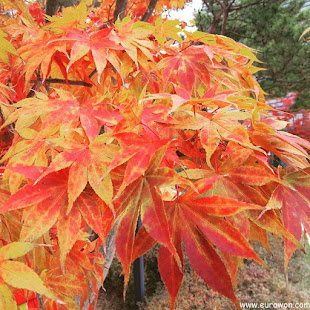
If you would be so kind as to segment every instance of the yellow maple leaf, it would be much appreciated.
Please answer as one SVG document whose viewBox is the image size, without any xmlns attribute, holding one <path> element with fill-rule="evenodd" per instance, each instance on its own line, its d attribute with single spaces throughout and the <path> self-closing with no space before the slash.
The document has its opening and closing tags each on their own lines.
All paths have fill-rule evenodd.
<svg viewBox="0 0 310 310">
<path fill-rule="evenodd" d="M 7 65 L 9 62 L 9 58 L 8 54 L 18 55 L 17 51 L 11 43 L 5 39 L 7 35 L 2 31 L 0 29 L 0 61 L 2 61 L 6 63 Z"/>
<path fill-rule="evenodd" d="M 47 16 L 47 19 L 52 22 L 51 26 L 57 28 L 57 27 L 62 28 L 70 27 L 75 26 L 82 26 L 82 27 L 86 26 L 87 22 L 87 17 L 88 7 L 92 5 L 92 0 L 83 0 L 76 6 L 72 6 L 65 8 L 62 9 L 62 13 L 61 16 Z"/>
</svg>

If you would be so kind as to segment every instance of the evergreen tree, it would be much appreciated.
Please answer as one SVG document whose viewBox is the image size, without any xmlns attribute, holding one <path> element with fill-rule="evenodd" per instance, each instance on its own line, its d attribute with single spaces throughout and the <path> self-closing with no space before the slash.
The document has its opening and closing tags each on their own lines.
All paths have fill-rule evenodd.
<svg viewBox="0 0 310 310">
<path fill-rule="evenodd" d="M 248 0 L 240 1 L 236 1 L 229 7 L 232 1 L 222 1 L 204 0 L 205 5 L 203 9 L 197 13 L 196 18 L 197 25 L 200 30 L 224 34 L 257 50 L 258 50 L 258 57 L 263 63 L 259 65 L 267 69 L 259 72 L 256 75 L 264 90 L 272 97 L 285 96 L 286 93 L 293 91 L 298 93 L 298 98 L 294 108 L 301 107 L 310 108 L 310 91 L 308 86 L 310 81 L 310 70 L 309 43 L 304 39 L 299 38 L 308 25 L 310 17 L 310 1 L 290 0 L 268 0 L 252 1 Z M 227 18 L 225 21 L 225 11 L 222 6 L 224 2 L 227 6 Z"/>
</svg>

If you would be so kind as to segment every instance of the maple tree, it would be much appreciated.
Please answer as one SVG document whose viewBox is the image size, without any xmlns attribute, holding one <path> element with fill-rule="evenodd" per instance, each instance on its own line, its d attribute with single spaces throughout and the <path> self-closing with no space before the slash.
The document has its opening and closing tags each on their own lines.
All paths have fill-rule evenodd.
<svg viewBox="0 0 310 310">
<path fill-rule="evenodd" d="M 132 262 L 159 243 L 158 265 L 161 276 L 168 290 L 173 308 L 183 279 L 184 255 L 188 257 L 195 271 L 211 288 L 225 296 L 240 308 L 235 292 L 237 271 L 245 259 L 252 259 L 268 268 L 251 246 L 257 240 L 269 251 L 268 232 L 285 240 L 285 268 L 295 249 L 301 249 L 302 230 L 310 232 L 310 177 L 307 150 L 310 143 L 298 137 L 282 131 L 286 123 L 267 116 L 270 108 L 265 101 L 263 91 L 252 75 L 258 70 L 252 63 L 257 60 L 253 50 L 226 37 L 198 32 L 181 34 L 180 22 L 162 19 L 159 13 L 166 1 L 159 1 L 149 23 L 141 21 L 147 5 L 128 1 L 124 18 L 113 20 L 114 9 L 119 3 L 105 1 L 96 9 L 91 6 L 92 1 L 82 0 L 77 6 L 64 8 L 54 16 L 46 17 L 38 4 L 28 6 L 22 1 L 1 0 L 1 10 L 11 12 L 0 16 L 0 99 L 2 126 L 14 134 L 11 145 L 4 153 L 0 161 L 6 166 L 0 189 L 0 242 L 0 303 L 4 309 L 17 309 L 12 293 L 19 288 L 34 291 L 43 299 L 45 309 L 76 309 L 88 305 L 90 298 L 96 300 L 105 275 L 105 261 L 100 247 L 106 255 L 106 237 L 116 226 L 115 241 L 116 255 L 123 267 L 125 296 Z M 269 161 L 272 152 L 288 165 L 285 169 L 273 167 Z M 140 214 L 143 225 L 135 236 L 136 224 Z M 170 1 L 170 5 L 183 5 L 185 1 Z M 99 238 L 88 238 L 93 230 Z"/>
</svg>

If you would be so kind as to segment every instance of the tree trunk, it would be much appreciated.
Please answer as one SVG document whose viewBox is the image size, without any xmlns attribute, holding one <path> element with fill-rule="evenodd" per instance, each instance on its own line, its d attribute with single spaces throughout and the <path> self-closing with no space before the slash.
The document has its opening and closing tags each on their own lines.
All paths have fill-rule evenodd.
<svg viewBox="0 0 310 310">
<path fill-rule="evenodd" d="M 117 0 L 116 2 L 114 14 L 114 21 L 115 21 L 119 18 L 121 21 L 124 18 L 128 2 L 128 0 Z"/>
<path fill-rule="evenodd" d="M 104 266 L 103 264 L 104 272 L 104 281 L 107 276 L 110 267 L 114 258 L 115 254 L 115 241 L 116 231 L 118 223 L 118 220 L 114 225 L 112 229 L 106 239 L 106 251 L 104 252 L 102 245 L 99 250 L 103 255 L 105 259 Z M 102 288 L 101 288 L 98 293 L 98 298 L 95 310 L 103 310 L 104 298 L 104 292 Z M 94 294 L 91 294 L 89 301 L 85 303 L 82 309 L 83 310 L 88 310 L 90 305 L 93 304 L 94 300 Z M 79 301 L 77 301 L 77 305 L 80 307 Z"/>
<path fill-rule="evenodd" d="M 227 22 L 228 18 L 228 10 L 226 7 L 223 15 L 223 18 L 221 30 L 221 35 L 225 35 Z"/>
<path fill-rule="evenodd" d="M 56 13 L 59 6 L 59 0 L 47 0 L 46 5 L 46 13 L 47 15 L 52 16 Z"/>
<path fill-rule="evenodd" d="M 67 7 L 75 5 L 78 1 L 79 0 L 47 0 L 46 3 L 46 14 L 50 16 L 56 15 L 55 14 L 59 8 L 63 7 Z"/>
<path fill-rule="evenodd" d="M 213 19 L 211 24 L 206 32 L 211 34 L 215 33 L 217 27 L 218 27 L 221 17 L 223 13 L 223 11 L 222 9 L 219 13 L 213 16 Z"/>
<path fill-rule="evenodd" d="M 148 21 L 148 20 L 152 14 L 158 1 L 159 0 L 151 0 L 149 5 L 145 13 L 142 18 L 142 21 Z"/>
<path fill-rule="evenodd" d="M 114 226 L 112 230 L 110 232 L 106 240 L 106 251 L 107 252 L 103 253 L 105 259 L 104 268 L 104 281 L 106 277 L 115 255 L 115 239 L 117 226 L 118 222 L 114 225 Z M 98 299 L 95 310 L 103 310 L 104 298 L 104 292 L 101 288 L 98 295 Z"/>
</svg>

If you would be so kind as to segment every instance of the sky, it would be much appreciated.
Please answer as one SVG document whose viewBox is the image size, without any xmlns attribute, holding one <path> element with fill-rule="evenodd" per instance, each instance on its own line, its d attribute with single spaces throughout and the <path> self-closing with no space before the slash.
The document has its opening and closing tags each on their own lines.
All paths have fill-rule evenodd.
<svg viewBox="0 0 310 310">
<path fill-rule="evenodd" d="M 185 7 L 181 10 L 170 10 L 168 13 L 168 18 L 171 19 L 177 19 L 183 21 L 184 21 L 189 25 L 190 25 L 190 21 L 194 19 L 194 15 L 195 11 L 197 12 L 198 10 L 202 8 L 202 0 L 193 0 L 185 5 Z"/>
</svg>

